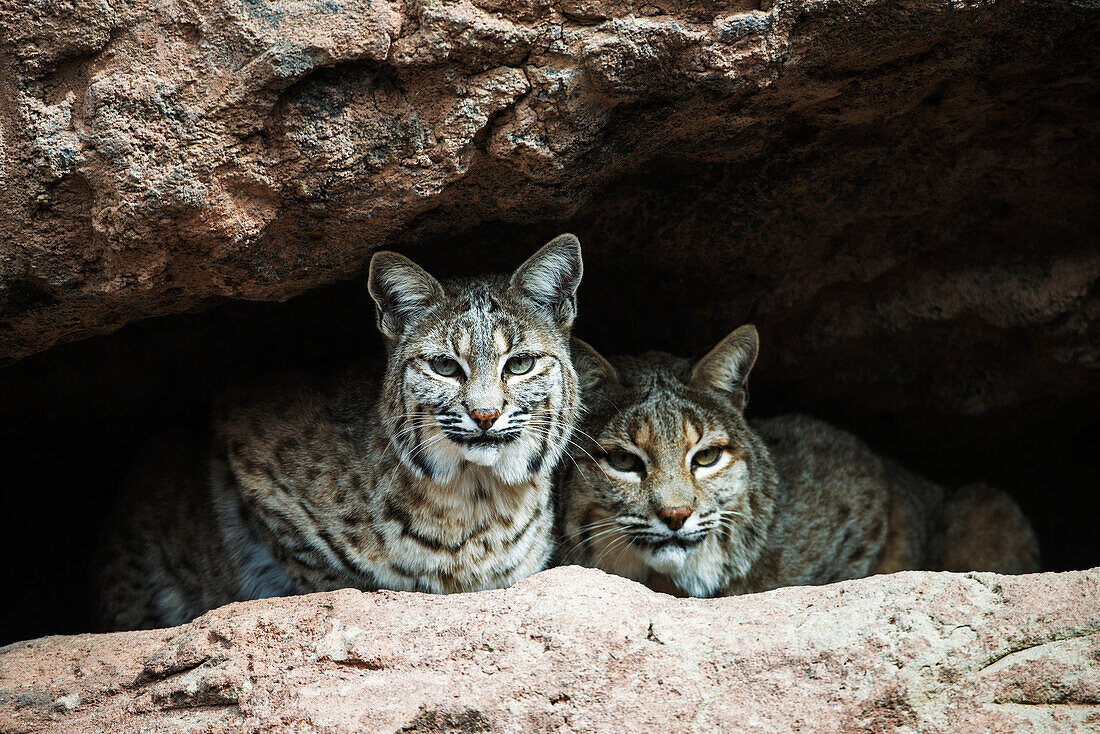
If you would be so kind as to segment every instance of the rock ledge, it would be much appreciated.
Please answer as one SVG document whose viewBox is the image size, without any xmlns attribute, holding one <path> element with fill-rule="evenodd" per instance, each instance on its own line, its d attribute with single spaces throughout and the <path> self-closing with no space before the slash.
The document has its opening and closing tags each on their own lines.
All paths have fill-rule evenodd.
<svg viewBox="0 0 1100 734">
<path fill-rule="evenodd" d="M 209 732 L 292 731 L 296 732 L 765 731 L 1080 731 L 1100 722 L 1100 570 L 1012 577 L 985 574 L 909 573 L 718 600 L 675 599 L 598 571 L 569 567 L 546 571 L 508 590 L 444 597 L 398 592 L 362 593 L 352 590 L 228 605 L 179 628 L 132 633 L 43 638 L 0 648 L 0 730 L 5 732 L 176 731 Z"/>
</svg>

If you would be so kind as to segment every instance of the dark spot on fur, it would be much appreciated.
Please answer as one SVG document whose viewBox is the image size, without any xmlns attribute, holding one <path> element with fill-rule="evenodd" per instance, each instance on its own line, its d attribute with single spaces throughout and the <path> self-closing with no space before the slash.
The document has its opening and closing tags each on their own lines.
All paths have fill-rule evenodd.
<svg viewBox="0 0 1100 734">
<path fill-rule="evenodd" d="M 417 577 L 417 574 L 413 571 L 392 562 L 389 565 L 391 570 L 404 577 L 412 579 Z"/>
<path fill-rule="evenodd" d="M 286 441 L 279 441 L 274 448 L 274 457 L 281 473 L 285 475 L 292 474 L 295 466 L 295 458 L 293 454 L 289 449 Z"/>
<path fill-rule="evenodd" d="M 525 536 L 530 527 L 542 516 L 544 508 L 540 506 L 528 519 L 520 529 L 510 537 L 503 541 L 501 548 L 509 548 Z"/>
<path fill-rule="evenodd" d="M 761 500 L 760 495 L 754 492 L 750 492 L 748 499 L 752 518 L 758 518 L 761 512 L 760 506 Z"/>
<path fill-rule="evenodd" d="M 274 472 L 270 466 L 265 465 L 261 467 L 261 471 L 266 480 L 281 490 L 280 483 Z"/>
<path fill-rule="evenodd" d="M 883 522 L 881 518 L 877 518 L 871 526 L 869 531 L 869 535 L 873 538 L 877 538 L 881 535 L 883 528 Z"/>
<path fill-rule="evenodd" d="M 938 681 L 946 685 L 951 685 L 957 682 L 961 677 L 961 673 L 953 668 L 941 667 L 937 674 Z"/>
<path fill-rule="evenodd" d="M 434 479 L 434 473 L 431 467 L 424 458 L 421 452 L 414 453 L 411 458 L 413 463 L 422 473 L 427 479 Z"/>
</svg>

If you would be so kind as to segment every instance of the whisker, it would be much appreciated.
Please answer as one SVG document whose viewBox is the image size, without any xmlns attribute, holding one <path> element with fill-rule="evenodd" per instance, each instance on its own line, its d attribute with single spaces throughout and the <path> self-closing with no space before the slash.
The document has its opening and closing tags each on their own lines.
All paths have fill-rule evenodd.
<svg viewBox="0 0 1100 734">
<path fill-rule="evenodd" d="M 589 543 L 606 537 L 612 533 L 619 531 L 620 529 L 616 527 L 610 528 L 605 528 L 596 533 L 595 533 L 588 537 Z"/>
<path fill-rule="evenodd" d="M 585 448 L 568 436 L 564 436 L 565 442 L 582 451 L 595 464 L 597 469 L 604 475 L 608 482 L 613 481 L 604 469 L 594 457 Z M 536 426 L 548 429 L 558 425 L 551 420 L 541 420 L 533 418 L 527 421 L 529 425 Z M 568 456 L 575 466 L 578 472 L 581 470 L 581 465 L 572 457 L 566 452 L 565 456 Z"/>
<path fill-rule="evenodd" d="M 602 473 L 608 481 L 613 481 L 606 471 L 600 465 L 598 460 L 594 457 L 582 446 L 571 438 L 567 437 L 565 439 L 566 443 L 573 446 L 585 454 Z M 578 471 L 580 471 L 580 466 L 571 455 L 570 458 L 577 467 Z M 570 456 L 567 452 L 566 456 Z"/>
<path fill-rule="evenodd" d="M 621 559 L 623 554 L 633 545 L 635 539 L 629 539 L 627 545 L 622 549 L 612 565 L 617 564 L 620 559 Z"/>
<path fill-rule="evenodd" d="M 584 525 L 580 526 L 581 530 L 593 529 L 602 526 L 617 523 L 617 519 L 613 517 L 609 517 L 604 519 L 591 522 Z"/>
<path fill-rule="evenodd" d="M 612 541 L 605 549 L 600 555 L 593 563 L 598 568 L 601 560 L 612 550 L 616 547 L 616 543 L 623 540 L 623 536 L 618 536 L 612 540 Z"/>
<path fill-rule="evenodd" d="M 409 452 L 410 459 L 415 457 L 440 440 L 446 438 L 445 434 L 439 433 L 421 442 Z"/>
<path fill-rule="evenodd" d="M 435 425 L 438 425 L 433 421 L 424 421 L 424 422 L 412 425 L 401 430 L 393 434 L 392 438 L 397 439 L 421 429 Z"/>
</svg>

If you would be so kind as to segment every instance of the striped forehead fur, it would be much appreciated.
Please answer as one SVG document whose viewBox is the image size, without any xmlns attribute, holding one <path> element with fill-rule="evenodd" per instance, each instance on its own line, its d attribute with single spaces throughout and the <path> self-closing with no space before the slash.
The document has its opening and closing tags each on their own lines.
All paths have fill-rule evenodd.
<svg viewBox="0 0 1100 734">
<path fill-rule="evenodd" d="M 463 333 L 482 340 L 491 339 L 494 330 L 500 329 L 511 345 L 518 341 L 523 329 L 535 327 L 552 331 L 559 330 L 544 314 L 513 292 L 509 292 L 507 282 L 500 278 L 487 276 L 479 279 L 459 279 L 443 282 L 444 296 L 439 302 L 426 304 L 420 315 L 410 324 L 409 337 L 422 340 L 429 338 L 427 332 L 443 328 L 453 342 Z"/>
<path fill-rule="evenodd" d="M 620 357 L 615 360 L 618 369 L 620 393 L 616 395 L 616 402 L 622 407 L 624 399 L 629 407 L 626 411 L 620 410 L 609 416 L 607 427 L 625 432 L 633 436 L 641 432 L 652 432 L 665 437 L 673 437 L 687 433 L 686 422 L 696 434 L 702 434 L 709 416 L 720 416 L 730 409 L 711 397 L 693 390 L 684 382 L 690 370 L 690 364 L 687 360 L 660 352 L 649 352 L 637 357 Z"/>
</svg>

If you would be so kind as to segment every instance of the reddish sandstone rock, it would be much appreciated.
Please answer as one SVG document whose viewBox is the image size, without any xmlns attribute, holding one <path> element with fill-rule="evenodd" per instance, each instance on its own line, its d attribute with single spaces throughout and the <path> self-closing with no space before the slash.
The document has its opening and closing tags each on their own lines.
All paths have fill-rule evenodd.
<svg viewBox="0 0 1100 734">
<path fill-rule="evenodd" d="M 182 731 L 205 732 L 459 732 L 920 731 L 1079 732 L 1100 724 L 1100 570 L 1010 577 L 983 574 L 909 573 L 718 600 L 675 599 L 601 572 L 571 567 L 544 572 L 508 590 L 445 597 L 395 592 L 360 593 L 354 590 L 229 605 L 180 628 L 144 632 L 43 638 L 0 649 L 0 730 L 5 732 Z"/>
</svg>

